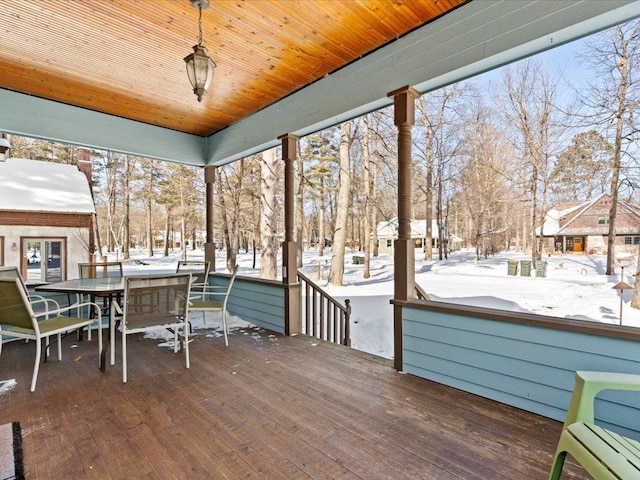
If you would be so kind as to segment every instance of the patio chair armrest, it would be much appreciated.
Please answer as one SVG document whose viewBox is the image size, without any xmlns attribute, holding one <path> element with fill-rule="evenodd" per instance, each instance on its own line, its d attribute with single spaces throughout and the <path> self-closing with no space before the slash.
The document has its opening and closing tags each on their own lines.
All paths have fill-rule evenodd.
<svg viewBox="0 0 640 480">
<path fill-rule="evenodd" d="M 53 304 L 53 311 L 61 308 L 59 304 L 56 300 L 42 296 L 38 295 L 30 295 L 30 301 L 31 305 L 38 305 L 44 303 L 44 307 L 47 312 L 49 309 L 49 304 Z"/>
<path fill-rule="evenodd" d="M 565 422 L 566 425 L 579 421 L 584 422 L 594 422 L 594 404 L 596 395 L 604 390 L 621 390 L 640 391 L 640 375 L 619 373 L 582 371 L 577 371 L 575 375 L 576 383 L 574 391 Z"/>
<path fill-rule="evenodd" d="M 51 315 L 53 314 L 58 315 L 68 312 L 68 311 L 80 309 L 86 307 L 95 307 L 98 314 L 96 318 L 96 321 L 101 318 L 101 310 L 100 306 L 96 303 L 92 302 L 83 302 L 81 303 L 77 303 L 67 306 L 59 308 L 52 310 L 48 310 L 44 312 L 40 312 L 35 314 L 36 317 L 41 317 Z"/>
</svg>

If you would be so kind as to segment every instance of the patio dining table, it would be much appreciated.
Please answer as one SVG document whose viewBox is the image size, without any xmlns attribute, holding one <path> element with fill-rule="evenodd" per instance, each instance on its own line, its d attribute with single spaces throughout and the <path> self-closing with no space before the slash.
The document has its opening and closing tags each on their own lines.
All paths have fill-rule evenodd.
<svg viewBox="0 0 640 480">
<path fill-rule="evenodd" d="M 89 295 L 96 296 L 112 296 L 123 293 L 125 282 L 124 277 L 105 277 L 101 278 L 94 278 L 74 279 L 35 286 L 36 291 L 71 294 Z"/>
</svg>

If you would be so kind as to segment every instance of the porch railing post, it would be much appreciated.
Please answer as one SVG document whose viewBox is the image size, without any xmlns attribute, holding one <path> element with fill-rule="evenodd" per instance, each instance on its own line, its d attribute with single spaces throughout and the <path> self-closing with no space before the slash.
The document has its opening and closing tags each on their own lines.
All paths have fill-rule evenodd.
<svg viewBox="0 0 640 480">
<path fill-rule="evenodd" d="M 398 224 L 398 237 L 394 244 L 394 301 L 406 301 L 415 297 L 415 250 L 411 236 L 411 201 L 412 197 L 411 186 L 412 171 L 411 150 L 412 146 L 411 129 L 415 122 L 415 101 L 421 94 L 412 87 L 406 86 L 387 94 L 394 99 L 394 123 L 398 129 Z M 403 370 L 402 317 L 402 307 L 395 304 L 394 309 L 394 367 L 398 370 Z"/>
<path fill-rule="evenodd" d="M 297 244 L 294 237 L 295 185 L 294 169 L 297 156 L 297 149 L 299 137 L 291 134 L 286 134 L 277 138 L 282 141 L 282 157 L 285 163 L 284 172 L 284 222 L 285 236 L 283 244 L 282 267 L 283 283 L 287 285 L 285 296 L 285 334 L 290 335 L 300 333 L 302 329 L 301 321 L 301 294 L 300 285 L 297 279 Z"/>
</svg>

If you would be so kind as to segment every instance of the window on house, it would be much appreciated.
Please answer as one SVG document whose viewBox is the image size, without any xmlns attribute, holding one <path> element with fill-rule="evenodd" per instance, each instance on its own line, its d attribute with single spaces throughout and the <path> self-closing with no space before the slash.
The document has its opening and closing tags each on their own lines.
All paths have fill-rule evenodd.
<svg viewBox="0 0 640 480">
<path fill-rule="evenodd" d="M 391 248 L 392 244 L 392 239 L 388 239 L 387 238 L 386 243 L 387 248 Z"/>
<path fill-rule="evenodd" d="M 609 216 L 607 215 L 598 215 L 597 219 L 598 225 L 608 225 L 609 221 Z"/>
<path fill-rule="evenodd" d="M 640 236 L 625 236 L 624 239 L 624 244 L 627 245 L 640 245 Z"/>
<path fill-rule="evenodd" d="M 52 282 L 61 281 L 66 278 L 66 258 L 65 254 L 66 250 L 66 239 L 62 238 L 22 238 L 22 251 L 26 258 L 27 268 L 27 275 L 26 280 L 29 282 Z"/>
</svg>

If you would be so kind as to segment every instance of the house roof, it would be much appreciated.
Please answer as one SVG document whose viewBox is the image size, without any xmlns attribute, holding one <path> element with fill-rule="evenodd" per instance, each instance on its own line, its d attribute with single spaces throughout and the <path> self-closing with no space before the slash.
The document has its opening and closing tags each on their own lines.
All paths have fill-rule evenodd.
<svg viewBox="0 0 640 480">
<path fill-rule="evenodd" d="M 195 165 L 221 165 L 280 144 L 278 137 L 284 134 L 303 136 L 391 104 L 388 93 L 409 85 L 423 93 L 639 16 L 640 2 L 621 0 L 597 2 L 582 0 L 553 0 L 518 2 L 447 0 L 432 1 L 346 0 L 215 0 L 203 13 L 203 41 L 217 65 L 211 90 L 199 104 L 188 83 L 183 59 L 197 41 L 198 10 L 187 0 L 87 0 L 72 2 L 64 0 L 4 1 L 0 57 L 0 131 Z"/>
<path fill-rule="evenodd" d="M 543 231 L 544 236 L 569 235 L 608 235 L 609 224 L 598 225 L 592 222 L 589 226 L 579 225 L 578 222 L 580 218 L 586 215 L 595 215 L 591 209 L 604 199 L 611 197 L 607 194 L 602 194 L 592 199 L 582 203 L 569 206 L 565 204 L 550 209 L 546 214 Z M 633 222 L 622 225 L 617 222 L 616 227 L 617 234 L 637 234 L 640 223 L 640 210 L 637 206 L 618 200 L 618 215 L 623 212 L 629 213 L 632 218 L 636 218 L 635 226 Z M 539 229 L 537 229 L 537 234 L 540 234 Z"/>
<path fill-rule="evenodd" d="M 0 211 L 41 212 L 72 213 L 79 213 L 88 214 L 95 213 L 94 203 L 86 176 L 73 165 L 55 163 L 25 159 L 10 158 L 0 162 Z"/>
</svg>

